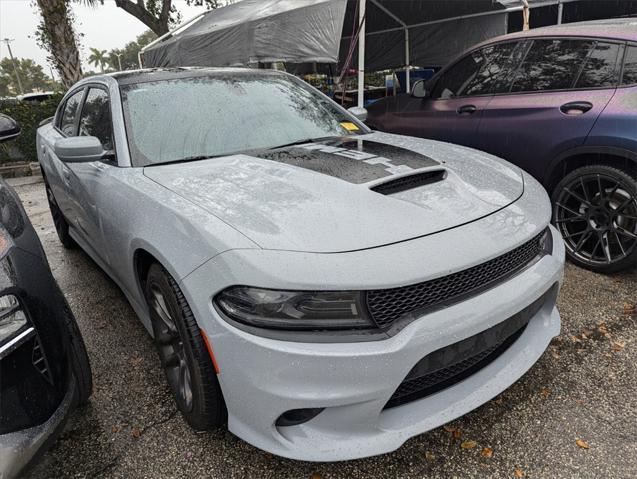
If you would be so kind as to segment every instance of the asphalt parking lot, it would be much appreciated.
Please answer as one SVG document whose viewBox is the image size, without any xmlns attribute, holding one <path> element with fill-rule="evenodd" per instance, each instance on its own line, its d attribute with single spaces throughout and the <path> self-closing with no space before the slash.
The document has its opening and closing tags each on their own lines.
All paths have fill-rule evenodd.
<svg viewBox="0 0 637 479">
<path fill-rule="evenodd" d="M 65 251 L 58 242 L 47 206 L 42 182 L 15 186 L 44 246 L 54 274 L 75 313 L 88 348 L 94 375 L 95 388 L 90 405 L 74 413 L 58 442 L 29 474 L 34 478 L 90 477 L 153 478 L 161 477 L 318 478 L 354 477 L 457 478 L 632 478 L 637 477 L 637 319 L 637 270 L 610 276 L 597 275 L 569 265 L 559 303 L 564 327 L 540 361 L 516 384 L 489 403 L 449 425 L 411 439 L 397 451 L 379 457 L 340 463 L 305 463 L 278 458 L 254 448 L 226 431 L 196 434 L 187 426 L 176 411 L 151 341 L 120 290 L 81 250 Z"/>
</svg>

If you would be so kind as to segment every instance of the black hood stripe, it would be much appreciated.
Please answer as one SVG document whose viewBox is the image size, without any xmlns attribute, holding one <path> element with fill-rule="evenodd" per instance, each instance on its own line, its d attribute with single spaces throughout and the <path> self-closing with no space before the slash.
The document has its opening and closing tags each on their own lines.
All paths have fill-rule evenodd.
<svg viewBox="0 0 637 479">
<path fill-rule="evenodd" d="M 347 138 L 341 138 L 323 142 L 282 148 L 255 153 L 256 157 L 304 168 L 357 184 L 367 183 L 387 177 L 408 173 L 423 168 L 441 165 L 440 163 L 424 155 L 399 147 L 372 141 Z"/>
</svg>

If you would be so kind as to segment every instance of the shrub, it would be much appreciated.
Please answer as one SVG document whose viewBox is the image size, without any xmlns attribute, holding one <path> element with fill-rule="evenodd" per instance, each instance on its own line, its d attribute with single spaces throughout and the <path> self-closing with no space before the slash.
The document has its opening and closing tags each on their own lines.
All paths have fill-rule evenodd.
<svg viewBox="0 0 637 479">
<path fill-rule="evenodd" d="M 41 121 L 54 115 L 58 105 L 62 98 L 63 94 L 55 94 L 50 98 L 41 102 L 18 101 L 13 99 L 7 100 L 0 100 L 0 113 L 6 114 L 14 119 L 20 124 L 21 130 L 20 136 L 16 139 L 9 143 L 4 143 L 0 148 L 0 164 L 8 162 L 21 160 L 32 161 L 37 161 L 36 138 L 36 131 Z"/>
</svg>

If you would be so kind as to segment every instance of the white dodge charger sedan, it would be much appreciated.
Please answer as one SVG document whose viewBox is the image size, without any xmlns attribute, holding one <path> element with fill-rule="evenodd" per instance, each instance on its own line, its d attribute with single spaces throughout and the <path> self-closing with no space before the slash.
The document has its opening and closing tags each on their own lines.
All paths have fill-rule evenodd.
<svg viewBox="0 0 637 479">
<path fill-rule="evenodd" d="M 97 76 L 83 80 L 68 91 L 54 118 L 38 128 L 37 148 L 57 232 L 64 247 L 80 246 L 115 280 L 154 339 L 167 379 L 183 418 L 197 431 L 222 426 L 259 448 L 285 457 L 315 461 L 343 460 L 390 452 L 412 437 L 467 413 L 507 388 L 537 361 L 561 326 L 555 303 L 563 273 L 564 247 L 550 221 L 548 195 L 533 178 L 503 160 L 475 150 L 444 143 L 373 132 L 351 114 L 299 79 L 280 72 L 236 69 L 156 69 Z"/>
</svg>

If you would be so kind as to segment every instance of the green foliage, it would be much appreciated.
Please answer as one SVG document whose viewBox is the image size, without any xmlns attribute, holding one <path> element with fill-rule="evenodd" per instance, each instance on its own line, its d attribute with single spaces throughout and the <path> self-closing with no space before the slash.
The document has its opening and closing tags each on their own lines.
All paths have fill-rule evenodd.
<svg viewBox="0 0 637 479">
<path fill-rule="evenodd" d="M 90 48 L 91 53 L 88 59 L 89 64 L 96 65 L 94 66 L 99 67 L 101 72 L 104 73 L 104 67 L 108 65 L 107 50 L 101 50 L 94 48 Z"/>
<path fill-rule="evenodd" d="M 139 35 L 135 40 L 128 43 L 121 49 L 113 49 L 108 52 L 106 59 L 111 70 L 120 71 L 117 55 L 120 55 L 121 65 L 121 70 L 139 69 L 138 58 L 138 54 L 141 49 L 157 37 L 151 30 L 149 30 Z"/>
<path fill-rule="evenodd" d="M 124 10 L 142 22 L 157 35 L 162 35 L 181 22 L 182 17 L 173 0 L 115 0 L 116 6 Z M 209 9 L 217 8 L 223 4 L 234 3 L 234 0 L 198 0 L 184 0 L 186 5 L 203 6 Z M 76 2 L 96 7 L 104 4 L 104 0 L 73 0 Z"/>
<path fill-rule="evenodd" d="M 46 75 L 42 67 L 29 58 L 16 58 L 15 62 L 25 94 L 34 91 L 45 91 L 58 89 L 59 85 Z M 5 57 L 0 62 L 0 97 L 14 96 L 20 94 L 15 74 L 14 66 L 9 57 Z"/>
<path fill-rule="evenodd" d="M 36 135 L 36 131 L 41 121 L 54 115 L 58 105 L 62 98 L 62 93 L 58 93 L 46 101 L 40 102 L 31 102 L 11 100 L 0 100 L 0 112 L 13 118 L 20 124 L 21 130 L 20 136 L 10 144 L 4 144 L 0 149 L 0 163 L 4 163 L 9 161 L 13 161 L 17 158 L 10 158 L 7 146 L 11 145 L 17 148 L 24 160 L 31 161 L 37 161 L 37 153 L 35 139 Z"/>
</svg>

